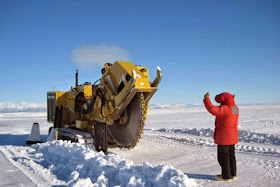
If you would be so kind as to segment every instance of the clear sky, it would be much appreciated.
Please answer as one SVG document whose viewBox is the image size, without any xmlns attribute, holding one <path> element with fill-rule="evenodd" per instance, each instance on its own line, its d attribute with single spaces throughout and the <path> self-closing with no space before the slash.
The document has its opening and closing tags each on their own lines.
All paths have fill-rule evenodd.
<svg viewBox="0 0 280 187">
<path fill-rule="evenodd" d="M 229 1 L 204 0 L 182 1 L 153 0 L 125 1 L 120 0 L 104 1 L 67 1 L 61 0 L 37 1 L 28 1 L 0 0 L 0 94 L 0 101 L 21 102 L 21 101 L 42 103 L 46 102 L 46 93 L 56 87 L 56 90 L 67 91 L 75 83 L 74 76 L 76 68 L 80 69 L 80 82 L 93 82 L 101 77 L 101 64 L 111 60 L 129 60 L 135 64 L 145 66 L 149 69 L 151 80 L 156 76 L 156 67 L 160 66 L 163 73 L 163 79 L 151 103 L 157 104 L 202 103 L 203 95 L 209 90 L 212 100 L 215 95 L 225 91 L 236 94 L 236 100 L 238 104 L 257 103 L 280 103 L 280 1 L 237 0 Z"/>
</svg>

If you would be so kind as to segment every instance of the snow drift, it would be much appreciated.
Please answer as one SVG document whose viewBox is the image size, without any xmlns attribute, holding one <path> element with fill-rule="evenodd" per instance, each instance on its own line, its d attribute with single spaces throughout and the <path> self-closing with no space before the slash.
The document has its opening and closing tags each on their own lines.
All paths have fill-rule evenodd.
<svg viewBox="0 0 280 187">
<path fill-rule="evenodd" d="M 136 164 L 129 160 L 117 155 L 113 154 L 104 155 L 102 152 L 96 152 L 93 147 L 88 147 L 60 140 L 61 141 L 56 141 L 33 145 L 27 149 L 23 147 L 16 149 L 9 147 L 10 152 L 13 152 L 13 159 L 25 167 L 31 169 L 35 173 L 44 179 L 45 182 L 51 185 L 84 186 L 197 186 L 196 182 L 192 179 L 190 179 L 181 171 L 176 169 L 172 166 L 162 165 L 153 166 L 148 163 Z M 51 174 L 53 176 L 51 181 L 48 179 Z"/>
<path fill-rule="evenodd" d="M 239 141 L 243 142 L 258 143 L 270 145 L 280 145 L 280 135 L 271 134 L 257 133 L 251 131 L 245 130 L 239 130 Z M 163 128 L 157 129 L 149 128 L 145 128 L 145 130 L 149 131 L 153 130 L 154 131 L 169 133 L 186 134 L 194 135 L 196 136 L 200 136 L 213 137 L 214 132 L 213 128 Z"/>
</svg>

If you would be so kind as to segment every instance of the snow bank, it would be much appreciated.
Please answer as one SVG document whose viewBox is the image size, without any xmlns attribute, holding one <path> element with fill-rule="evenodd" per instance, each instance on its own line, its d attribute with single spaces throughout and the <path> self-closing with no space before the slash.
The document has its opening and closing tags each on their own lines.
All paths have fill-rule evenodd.
<svg viewBox="0 0 280 187">
<path fill-rule="evenodd" d="M 244 142 L 254 143 L 258 143 L 270 145 L 280 145 L 280 135 L 270 134 L 257 133 L 247 130 L 239 130 L 239 141 Z M 213 137 L 213 134 L 214 132 L 212 128 L 195 128 L 191 129 L 187 128 L 166 128 L 154 129 L 150 129 L 146 128 L 145 130 L 151 130 L 161 132 L 170 133 L 187 134 L 199 136 Z"/>
<path fill-rule="evenodd" d="M 37 144 L 27 148 L 22 146 L 22 150 L 17 150 L 13 157 L 16 160 L 26 167 L 32 170 L 41 177 L 46 177 L 49 179 L 43 179 L 52 185 L 83 186 L 197 186 L 196 182 L 192 179 L 190 179 L 181 171 L 176 169 L 172 166 L 164 165 L 152 166 L 148 163 L 140 164 L 136 164 L 131 161 L 117 155 L 113 154 L 104 155 L 102 152 L 96 152 L 93 147 L 88 147 L 64 141 L 54 141 L 41 144 Z M 50 173 L 53 179 L 50 179 Z"/>
<path fill-rule="evenodd" d="M 42 111 L 46 111 L 46 103 L 40 104 L 36 103 L 18 102 L 12 103 L 14 102 L 0 102 L 0 112 L 33 112 Z"/>
<path fill-rule="evenodd" d="M 206 129 L 202 128 L 186 129 L 174 128 L 170 128 L 150 129 L 146 128 L 145 130 L 147 135 L 162 137 L 178 142 L 185 144 L 199 145 L 204 146 L 213 147 L 217 147 L 212 138 L 206 139 L 202 137 L 213 137 L 213 129 L 208 128 Z M 245 131 L 241 130 L 243 131 L 239 131 L 239 142 L 236 146 L 236 150 L 240 151 L 261 154 L 266 154 L 278 156 L 280 155 L 280 149 L 260 147 L 261 146 L 252 146 L 257 144 L 255 143 L 269 145 L 274 145 L 278 146 L 280 143 L 280 136 L 278 135 L 260 134 L 249 131 Z M 194 138 L 186 136 L 185 135 L 194 135 L 200 138 Z M 241 142 L 254 143 L 251 145 L 246 145 Z"/>
</svg>

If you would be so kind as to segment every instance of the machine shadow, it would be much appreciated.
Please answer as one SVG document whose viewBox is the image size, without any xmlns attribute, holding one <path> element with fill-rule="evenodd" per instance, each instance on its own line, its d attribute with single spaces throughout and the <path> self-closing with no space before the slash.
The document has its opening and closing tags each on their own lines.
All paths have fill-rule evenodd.
<svg viewBox="0 0 280 187">
<path fill-rule="evenodd" d="M 25 146 L 26 144 L 26 140 L 29 136 L 29 134 L 0 134 L 0 145 L 3 146 L 7 145 L 20 146 Z M 44 143 L 46 141 L 48 136 L 46 135 L 41 135 L 41 138 Z"/>
<path fill-rule="evenodd" d="M 200 174 L 186 173 L 185 173 L 189 178 L 198 179 L 202 179 L 206 180 L 215 181 L 215 176 L 214 175 Z"/>
</svg>

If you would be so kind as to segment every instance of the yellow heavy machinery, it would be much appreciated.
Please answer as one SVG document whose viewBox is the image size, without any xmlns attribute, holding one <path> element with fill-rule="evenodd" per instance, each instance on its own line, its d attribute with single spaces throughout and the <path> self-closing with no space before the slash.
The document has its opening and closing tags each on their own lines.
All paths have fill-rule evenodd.
<svg viewBox="0 0 280 187">
<path fill-rule="evenodd" d="M 116 61 L 114 64 L 106 63 L 102 71 L 102 76 L 98 84 L 93 84 L 86 82 L 80 86 L 78 83 L 78 71 L 76 71 L 76 87 L 71 87 L 70 91 L 65 92 L 61 91 L 47 92 L 47 115 L 48 121 L 54 124 L 53 129 L 56 129 L 56 139 L 64 139 L 87 144 L 93 143 L 98 151 L 102 150 L 106 153 L 107 147 L 133 148 L 137 143 L 141 137 L 146 119 L 149 103 L 149 101 L 156 91 L 163 75 L 159 67 L 157 69 L 157 76 L 152 83 L 149 80 L 149 73 L 147 68 L 142 66 L 135 66 L 130 62 Z"/>
</svg>

